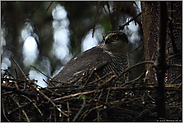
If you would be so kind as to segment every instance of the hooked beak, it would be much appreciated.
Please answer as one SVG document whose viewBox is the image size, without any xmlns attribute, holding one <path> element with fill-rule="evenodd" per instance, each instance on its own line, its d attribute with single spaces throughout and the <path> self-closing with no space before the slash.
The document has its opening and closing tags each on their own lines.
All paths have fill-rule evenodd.
<svg viewBox="0 0 183 123">
<path fill-rule="evenodd" d="M 105 39 L 105 44 L 108 44 L 110 42 L 109 38 L 110 40 L 109 36 L 106 36 Z"/>
</svg>

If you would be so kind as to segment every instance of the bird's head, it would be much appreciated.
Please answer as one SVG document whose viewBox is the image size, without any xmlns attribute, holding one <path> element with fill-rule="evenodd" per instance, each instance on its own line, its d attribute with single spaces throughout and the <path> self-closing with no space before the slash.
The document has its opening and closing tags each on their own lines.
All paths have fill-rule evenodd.
<svg viewBox="0 0 183 123">
<path fill-rule="evenodd" d="M 103 42 L 100 45 L 100 47 L 104 49 L 104 51 L 107 51 L 113 53 L 126 53 L 128 50 L 128 39 L 126 35 L 127 34 L 122 33 L 124 32 L 115 31 L 111 31 L 109 32 L 104 34 L 103 38 Z"/>
</svg>

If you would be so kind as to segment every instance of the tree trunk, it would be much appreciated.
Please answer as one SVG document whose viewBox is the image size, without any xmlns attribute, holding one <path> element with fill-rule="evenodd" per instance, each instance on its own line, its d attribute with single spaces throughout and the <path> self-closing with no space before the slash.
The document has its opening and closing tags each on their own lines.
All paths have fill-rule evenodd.
<svg viewBox="0 0 183 123">
<path fill-rule="evenodd" d="M 164 84 L 170 84 L 174 83 L 175 84 L 179 83 L 181 87 L 181 79 L 182 73 L 181 75 L 182 70 L 181 65 L 182 36 L 181 26 L 182 18 L 182 3 L 180 2 L 143 2 L 141 3 L 142 11 L 142 25 L 144 37 L 144 46 L 145 60 L 148 61 L 150 60 L 155 62 L 154 66 L 146 64 L 146 71 L 148 71 L 147 78 L 147 82 L 150 83 L 157 84 L 157 98 L 156 96 L 157 114 L 158 118 L 165 118 L 165 102 L 166 98 L 164 98 Z M 162 5 L 163 3 L 165 8 L 167 5 L 167 9 L 161 7 L 161 3 Z"/>
</svg>

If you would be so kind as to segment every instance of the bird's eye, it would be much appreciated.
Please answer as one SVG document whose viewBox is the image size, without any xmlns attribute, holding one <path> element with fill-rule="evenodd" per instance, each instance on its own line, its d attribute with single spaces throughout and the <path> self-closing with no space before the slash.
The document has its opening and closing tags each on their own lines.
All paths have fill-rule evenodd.
<svg viewBox="0 0 183 123">
<path fill-rule="evenodd" d="M 118 35 L 113 35 L 115 36 L 112 36 L 114 40 L 117 40 L 118 39 Z"/>
</svg>

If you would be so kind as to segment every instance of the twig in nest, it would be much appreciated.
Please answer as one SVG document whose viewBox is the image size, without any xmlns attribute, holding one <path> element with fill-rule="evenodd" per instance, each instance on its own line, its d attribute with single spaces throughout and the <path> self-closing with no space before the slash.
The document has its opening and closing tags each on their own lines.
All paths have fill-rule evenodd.
<svg viewBox="0 0 183 123">
<path fill-rule="evenodd" d="M 153 98 L 152 97 L 149 93 L 147 93 L 148 97 L 154 101 L 155 103 L 155 99 Z"/>
<path fill-rule="evenodd" d="M 27 115 L 26 113 L 22 108 L 22 112 L 25 116 L 28 122 L 30 122 L 30 120 Z M 19 107 L 21 107 L 18 101 L 19 100 L 16 100 L 13 96 L 12 98 L 14 101 L 18 106 Z"/>
<path fill-rule="evenodd" d="M 107 104 L 108 100 L 110 93 L 110 88 L 107 93 L 106 99 L 105 103 L 106 102 Z"/>
<path fill-rule="evenodd" d="M 89 110 L 83 117 L 83 120 L 87 115 L 88 117 L 88 114 L 92 111 L 96 109 L 98 109 L 104 106 L 102 105 L 98 106 L 97 106 Z"/>
<path fill-rule="evenodd" d="M 98 79 L 100 79 L 100 77 L 96 72 L 95 74 Z"/>
<path fill-rule="evenodd" d="M 166 62 L 167 61 L 171 58 L 181 55 L 181 52 L 174 54 L 169 56 L 169 57 L 166 58 Z"/>
<path fill-rule="evenodd" d="M 56 107 L 57 110 L 67 117 L 68 117 L 68 115 L 64 113 L 61 109 L 57 107 L 53 101 L 47 96 L 39 90 L 37 89 L 38 92 L 45 98 L 50 102 L 52 103 L 54 107 Z"/>
<path fill-rule="evenodd" d="M 50 81 L 48 82 L 44 79 L 42 80 L 48 85 L 52 87 L 54 87 L 54 84 Z"/>
<path fill-rule="evenodd" d="M 91 90 L 93 91 L 81 92 L 77 93 L 65 96 L 54 99 L 54 101 L 56 101 L 68 98 L 74 97 L 82 94 L 83 95 L 89 94 L 99 91 L 97 90 Z"/>
<path fill-rule="evenodd" d="M 112 90 L 119 90 L 117 89 L 121 90 L 119 89 L 124 90 L 143 90 L 152 89 L 153 90 L 157 88 L 157 86 L 147 85 L 137 85 L 139 86 L 127 87 L 112 87 L 106 88 L 107 90 L 111 89 Z M 177 89 L 177 86 L 165 86 L 165 90 L 170 91 L 181 91 L 181 89 Z"/>
<path fill-rule="evenodd" d="M 98 87 L 102 81 L 103 83 L 103 81 L 97 73 L 95 73 L 95 74 L 97 78 L 97 80 L 100 79 L 99 83 L 98 81 Z"/>
<path fill-rule="evenodd" d="M 94 70 L 92 70 L 85 83 L 83 86 L 84 87 L 86 85 L 93 74 L 94 72 Z M 80 79 L 82 80 L 82 76 Z"/>
<path fill-rule="evenodd" d="M 68 115 L 67 121 L 69 122 L 70 118 L 69 120 L 70 109 L 69 106 L 69 102 L 67 100 L 67 103 Z"/>
<path fill-rule="evenodd" d="M 171 84 L 177 80 L 178 78 L 182 76 L 182 73 L 178 75 L 175 79 L 170 82 L 170 84 Z"/>
<path fill-rule="evenodd" d="M 99 103 L 105 106 L 110 107 L 110 104 L 109 103 L 105 103 L 99 100 L 95 99 L 94 100 L 94 101 Z"/>
<path fill-rule="evenodd" d="M 152 107 L 143 111 L 136 117 L 135 116 L 135 120 L 134 121 L 143 115 L 144 115 L 148 112 L 152 112 L 150 111 L 156 108 L 154 107 Z"/>
<path fill-rule="evenodd" d="M 121 110 L 122 113 L 129 114 L 134 114 L 132 115 L 140 114 L 138 112 L 131 110 L 119 107 L 116 107 L 116 108 Z"/>
<path fill-rule="evenodd" d="M 32 101 L 27 103 L 26 103 L 23 105 L 12 110 L 13 111 L 8 112 L 8 114 L 10 114 L 17 110 L 22 108 L 32 103 Z"/>
<path fill-rule="evenodd" d="M 26 76 L 24 72 L 22 70 L 18 64 L 14 59 L 12 55 L 11 54 L 11 58 L 15 64 L 21 72 L 23 76 L 24 76 L 26 80 L 29 80 Z"/>
<path fill-rule="evenodd" d="M 5 118 L 9 123 L 10 121 L 6 116 L 4 108 L 4 103 L 2 101 L 2 108 L 3 114 Z"/>
<path fill-rule="evenodd" d="M 182 83 L 180 83 L 180 86 L 179 84 L 178 89 L 182 86 Z"/>
<path fill-rule="evenodd" d="M 27 81 L 27 82 L 31 89 L 35 94 L 37 97 L 37 92 L 33 89 L 37 88 L 35 87 L 31 84 L 30 85 L 30 80 L 27 78 L 25 74 L 22 70 L 18 64 L 14 59 L 12 55 L 11 54 L 11 58 L 15 64 L 21 72 L 23 76 L 24 76 Z"/>
<path fill-rule="evenodd" d="M 25 82 L 26 80 L 17 79 L 7 78 L 1 78 L 1 81 L 9 81 L 10 80 L 20 82 Z M 33 81 L 37 82 L 37 80 L 30 80 Z"/>
<path fill-rule="evenodd" d="M 48 91 L 55 95 L 62 96 L 62 94 L 60 94 L 55 91 L 53 91 L 48 88 L 41 88 L 39 89 L 43 89 Z"/>
<path fill-rule="evenodd" d="M 46 87 L 49 89 L 54 89 L 52 90 L 63 88 L 68 88 L 72 87 L 79 88 L 81 86 L 77 85 L 67 85 L 63 86 L 65 85 L 59 85 L 61 86 L 51 87 Z M 46 88 L 42 88 L 40 89 L 44 89 Z"/>
<path fill-rule="evenodd" d="M 168 26 L 169 24 L 170 36 L 171 39 L 173 50 L 176 54 L 178 51 L 178 49 L 176 45 L 175 40 L 173 33 L 173 18 L 172 20 L 173 16 L 172 12 L 170 12 L 169 21 Z M 172 10 L 173 8 L 173 4 L 172 2 L 170 7 L 171 7 Z"/>
<path fill-rule="evenodd" d="M 120 76 L 129 71 L 133 68 L 143 64 L 154 64 L 154 61 L 143 61 L 141 62 L 140 62 L 130 67 L 129 67 L 119 74 L 114 80 L 117 80 Z"/>
<path fill-rule="evenodd" d="M 137 81 L 144 75 L 145 71 L 143 73 L 136 78 L 126 83 L 121 83 L 119 86 L 125 87 L 124 86 L 134 82 Z"/>
<path fill-rule="evenodd" d="M 6 74 L 8 74 L 8 76 L 10 76 L 15 79 L 15 77 L 13 75 L 11 75 L 11 73 L 8 71 L 8 69 L 5 69 L 5 70 L 4 69 L 1 69 L 1 70 L 4 70 Z M 10 78 L 10 77 L 9 77 Z"/>
<path fill-rule="evenodd" d="M 1 94 L 1 97 L 5 95 L 12 94 L 14 92 L 12 91 L 8 91 L 10 92 L 5 92 Z"/>
<path fill-rule="evenodd" d="M 42 74 L 48 78 L 51 79 L 51 77 L 47 76 L 47 75 L 37 68 L 31 65 L 30 67 L 32 67 L 37 70 Z"/>
<path fill-rule="evenodd" d="M 114 78 L 117 76 L 115 75 L 111 76 L 108 80 L 106 80 L 100 88 L 106 87 L 109 82 Z"/>
<path fill-rule="evenodd" d="M 80 95 L 79 98 L 80 98 L 84 101 L 83 102 L 82 106 L 74 118 L 73 121 L 74 122 L 78 117 L 85 106 L 86 102 L 86 98 L 85 95 Z"/>
<path fill-rule="evenodd" d="M 26 98 L 31 102 L 41 115 L 42 117 L 43 115 L 43 113 L 41 111 L 34 102 L 34 101 L 31 100 L 31 99 L 24 95 L 21 95 Z"/>
<path fill-rule="evenodd" d="M 21 89 L 17 89 L 16 87 L 7 86 L 5 85 L 1 85 L 2 89 L 4 89 L 12 91 L 16 93 L 22 94 L 28 96 L 35 97 L 36 95 L 35 94 L 28 91 L 25 91 Z"/>
<path fill-rule="evenodd" d="M 116 100 L 111 102 L 105 103 L 107 104 L 110 105 L 108 104 L 112 105 L 116 105 L 116 106 L 120 104 L 126 100 L 126 98 L 124 98 L 120 100 Z"/>
<path fill-rule="evenodd" d="M 168 68 L 173 67 L 182 67 L 182 65 L 180 64 L 168 64 L 167 66 Z"/>
<path fill-rule="evenodd" d="M 114 71 L 112 71 L 108 73 L 96 80 L 91 82 L 88 83 L 90 84 L 95 83 L 103 79 L 107 76 L 114 73 Z"/>
</svg>

